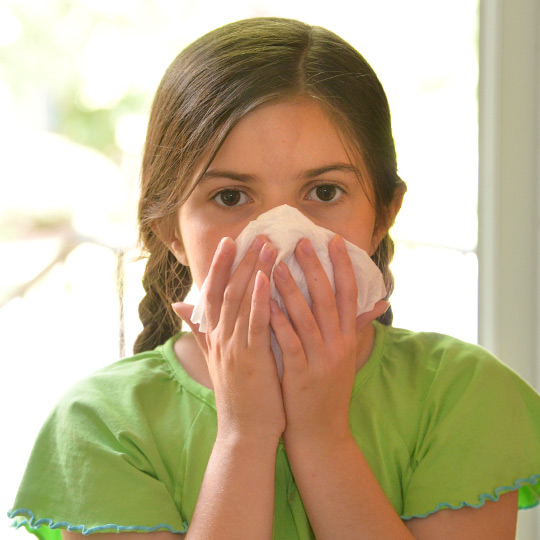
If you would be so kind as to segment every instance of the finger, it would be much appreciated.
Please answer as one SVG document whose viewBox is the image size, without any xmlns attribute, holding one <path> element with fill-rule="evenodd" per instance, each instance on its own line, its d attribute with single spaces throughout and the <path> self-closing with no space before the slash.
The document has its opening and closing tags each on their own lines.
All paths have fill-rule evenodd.
<svg viewBox="0 0 540 540">
<path fill-rule="evenodd" d="M 206 339 L 206 334 L 199 332 L 199 324 L 191 322 L 191 317 L 194 307 L 193 305 L 188 304 L 181 302 L 177 302 L 170 305 L 175 312 L 190 328 L 195 338 L 197 343 L 205 355 L 208 351 Z"/>
<path fill-rule="evenodd" d="M 280 262 L 274 269 L 274 277 L 276 286 L 283 300 L 284 305 L 293 327 L 301 343 L 307 358 L 318 358 L 318 354 L 322 349 L 324 344 L 322 336 L 316 319 L 291 275 L 286 263 Z"/>
<path fill-rule="evenodd" d="M 282 352 L 283 360 L 284 378 L 288 374 L 294 374 L 306 369 L 307 365 L 307 361 L 302 344 L 292 325 L 275 301 L 270 300 L 270 323 L 279 346 Z"/>
<path fill-rule="evenodd" d="M 312 310 L 319 327 L 323 339 L 328 343 L 340 331 L 339 322 L 339 318 L 335 295 L 327 275 L 316 253 L 308 239 L 304 238 L 298 244 L 295 251 L 296 257 L 301 267 L 304 272 L 308 289 L 312 302 Z"/>
<path fill-rule="evenodd" d="M 358 290 L 352 262 L 346 248 L 344 239 L 339 235 L 335 235 L 329 243 L 329 254 L 333 265 L 336 294 L 335 294 L 337 309 L 339 316 L 341 331 L 345 334 L 350 334 L 354 332 L 356 327 L 356 321 Z"/>
<path fill-rule="evenodd" d="M 356 329 L 357 333 L 358 333 L 369 325 L 372 321 L 376 319 L 386 312 L 390 306 L 390 303 L 384 300 L 379 300 L 375 305 L 373 309 L 358 316 L 356 320 Z"/>
<path fill-rule="evenodd" d="M 260 350 L 270 350 L 270 285 L 268 276 L 261 270 L 257 270 L 251 302 L 251 307 L 249 317 L 248 345 L 257 347 Z"/>
<path fill-rule="evenodd" d="M 236 268 L 231 275 L 223 293 L 223 299 L 221 307 L 220 318 L 222 322 L 225 335 L 231 335 L 235 328 L 240 308 L 248 285 L 253 276 L 260 252 L 266 240 L 264 236 L 258 235 L 255 239 Z"/>
<path fill-rule="evenodd" d="M 203 286 L 206 304 L 205 311 L 208 331 L 212 330 L 218 325 L 222 304 L 224 291 L 230 278 L 230 274 L 235 254 L 235 246 L 233 241 L 230 237 L 226 237 L 221 240 L 215 253 L 212 262 L 208 275 Z"/>
<path fill-rule="evenodd" d="M 244 331 L 247 332 L 249 328 L 249 323 L 253 304 L 252 302 L 256 284 L 258 272 L 262 272 L 269 280 L 277 254 L 275 248 L 267 241 L 261 250 L 251 278 L 246 288 L 242 302 L 237 316 L 236 323 L 237 328 L 240 332 Z"/>
</svg>

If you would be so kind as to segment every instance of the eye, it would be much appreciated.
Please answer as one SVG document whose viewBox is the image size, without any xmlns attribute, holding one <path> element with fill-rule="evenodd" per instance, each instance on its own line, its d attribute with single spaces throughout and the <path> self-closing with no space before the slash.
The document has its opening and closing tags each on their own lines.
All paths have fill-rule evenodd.
<svg viewBox="0 0 540 540">
<path fill-rule="evenodd" d="M 333 202 L 339 199 L 343 194 L 343 190 L 339 187 L 335 185 L 331 184 L 321 184 L 311 189 L 309 193 L 307 198 L 310 200 L 316 200 L 324 202 Z"/>
<path fill-rule="evenodd" d="M 213 199 L 215 200 L 218 205 L 232 207 L 247 203 L 249 199 L 247 195 L 243 192 L 238 190 L 230 189 L 225 189 L 216 194 Z"/>
</svg>

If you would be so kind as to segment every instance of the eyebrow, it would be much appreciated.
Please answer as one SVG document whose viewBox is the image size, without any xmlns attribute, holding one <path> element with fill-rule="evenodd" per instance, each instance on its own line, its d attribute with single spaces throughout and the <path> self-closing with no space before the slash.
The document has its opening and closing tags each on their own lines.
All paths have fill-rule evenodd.
<svg viewBox="0 0 540 540">
<path fill-rule="evenodd" d="M 312 179 L 327 172 L 336 172 L 353 173 L 356 177 L 361 177 L 360 169 L 350 164 L 344 163 L 335 163 L 304 171 L 300 176 L 307 179 Z M 232 171 L 217 169 L 218 170 L 207 171 L 202 175 L 200 181 L 213 178 L 227 178 L 246 183 L 253 182 L 257 177 L 253 175 L 239 173 Z"/>
</svg>

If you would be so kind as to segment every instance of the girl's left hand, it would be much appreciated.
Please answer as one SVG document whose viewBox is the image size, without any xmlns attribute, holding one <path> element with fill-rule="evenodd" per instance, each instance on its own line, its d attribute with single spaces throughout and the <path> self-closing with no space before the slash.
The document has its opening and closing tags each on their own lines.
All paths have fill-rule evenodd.
<svg viewBox="0 0 540 540">
<path fill-rule="evenodd" d="M 283 354 L 284 370 L 282 380 L 282 390 L 287 422 L 284 438 L 286 444 L 292 439 L 303 442 L 329 440 L 340 440 L 350 436 L 349 425 L 349 405 L 356 371 L 358 337 L 374 319 L 384 313 L 389 304 L 384 301 L 378 302 L 373 310 L 357 318 L 357 287 L 352 264 L 342 237 L 336 235 L 329 244 L 329 253 L 333 265 L 336 291 L 335 295 L 327 276 L 308 239 L 301 240 L 297 246 L 295 254 L 305 274 L 312 303 L 312 310 L 307 304 L 284 263 L 280 263 L 274 270 L 275 283 L 282 297 L 291 323 L 275 303 L 271 303 L 271 324 Z"/>
</svg>

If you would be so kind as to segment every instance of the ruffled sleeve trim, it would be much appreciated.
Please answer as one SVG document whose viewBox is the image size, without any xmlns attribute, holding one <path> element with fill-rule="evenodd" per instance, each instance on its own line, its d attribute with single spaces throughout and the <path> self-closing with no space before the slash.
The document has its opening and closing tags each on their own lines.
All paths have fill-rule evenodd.
<svg viewBox="0 0 540 540">
<path fill-rule="evenodd" d="M 84 535 L 89 535 L 95 533 L 112 532 L 116 533 L 129 532 L 147 532 L 168 531 L 174 533 L 185 533 L 188 527 L 186 522 L 183 522 L 183 530 L 178 530 L 166 523 L 161 523 L 151 527 L 136 525 L 127 526 L 112 524 L 106 524 L 97 526 L 89 527 L 85 525 L 75 525 L 65 521 L 55 522 L 49 518 L 43 518 L 37 519 L 31 510 L 22 508 L 13 510 L 7 513 L 10 519 L 19 518 L 12 524 L 17 529 L 23 526 L 30 530 L 35 530 L 43 526 L 47 526 L 50 530 L 63 529 L 72 532 L 78 532 Z"/>
<path fill-rule="evenodd" d="M 445 509 L 459 510 L 464 507 L 479 508 L 483 506 L 488 501 L 497 502 L 502 495 L 514 491 L 519 490 L 519 499 L 518 508 L 521 510 L 532 508 L 540 505 L 540 474 L 534 474 L 527 478 L 516 480 L 512 486 L 502 486 L 495 489 L 493 493 L 484 493 L 479 496 L 479 504 L 474 504 L 463 501 L 456 505 L 445 502 L 440 503 L 433 509 L 425 513 L 421 513 L 408 515 L 402 515 L 400 519 L 407 520 L 415 518 L 424 518 L 440 510 Z"/>
</svg>

